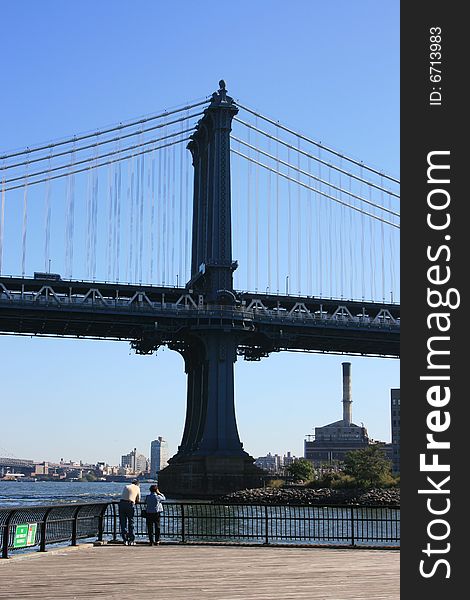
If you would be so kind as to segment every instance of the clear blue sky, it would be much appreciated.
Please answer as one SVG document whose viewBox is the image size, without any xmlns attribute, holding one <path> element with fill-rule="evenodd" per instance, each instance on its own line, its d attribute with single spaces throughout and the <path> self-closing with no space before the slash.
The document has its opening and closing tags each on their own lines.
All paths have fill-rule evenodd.
<svg viewBox="0 0 470 600">
<path fill-rule="evenodd" d="M 226 80 L 229 94 L 322 142 L 392 174 L 399 175 L 399 3 L 368 0 L 324 2 L 318 0 L 238 2 L 234 4 L 184 1 L 177 2 L 105 0 L 68 3 L 30 1 L 2 4 L 2 84 L 0 118 L 0 150 L 25 147 L 159 111 L 213 93 L 221 77 Z M 182 359 L 174 352 L 160 350 L 155 357 L 134 356 L 125 343 L 10 337 L 0 337 L 2 404 L 0 455 L 49 460 L 67 459 L 104 460 L 117 465 L 121 455 L 135 447 L 148 456 L 150 440 L 162 434 L 174 454 L 181 439 L 185 410 L 185 380 Z M 390 441 L 390 388 L 399 387 L 399 360 L 282 353 L 256 363 L 236 363 L 236 408 L 240 435 L 246 450 L 253 455 L 290 451 L 301 457 L 304 437 L 313 428 L 341 418 L 341 361 L 352 361 L 353 421 L 365 424 L 372 438 Z"/>
</svg>

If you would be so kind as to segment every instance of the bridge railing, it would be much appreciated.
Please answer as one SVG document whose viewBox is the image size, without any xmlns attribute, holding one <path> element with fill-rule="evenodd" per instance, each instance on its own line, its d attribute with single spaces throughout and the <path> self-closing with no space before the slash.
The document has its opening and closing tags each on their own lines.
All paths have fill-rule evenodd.
<svg viewBox="0 0 470 600">
<path fill-rule="evenodd" d="M 400 507 L 389 507 L 324 505 L 320 506 L 255 505 L 173 502 L 165 502 L 161 523 L 161 541 L 171 543 L 219 543 L 232 544 L 326 546 L 353 547 L 385 547 L 400 548 Z M 116 501 L 90 504 L 70 504 L 0 509 L 0 545 L 2 558 L 7 558 L 11 552 L 35 549 L 44 552 L 50 545 L 68 543 L 73 546 L 79 544 L 78 540 L 120 542 L 119 505 Z M 147 541 L 146 521 L 142 516 L 142 505 L 136 505 L 135 532 L 137 541 Z"/>
<path fill-rule="evenodd" d="M 95 311 L 142 312 L 147 313 L 151 312 L 158 316 L 162 314 L 166 317 L 187 315 L 188 317 L 201 316 L 212 318 L 233 318 L 251 320 L 269 320 L 310 323 L 327 322 L 331 324 L 351 323 L 361 327 L 399 328 L 399 319 L 395 318 L 388 310 L 380 310 L 376 315 L 360 314 L 352 314 L 346 309 L 347 301 L 335 301 L 330 300 L 328 309 L 310 310 L 305 306 L 299 309 L 289 309 L 282 306 L 274 308 L 262 305 L 247 307 L 193 305 L 182 302 L 152 301 L 143 294 L 145 298 L 137 301 L 129 298 L 101 297 L 97 298 L 80 295 L 74 296 L 58 293 L 43 295 L 33 292 L 6 291 L 0 287 L 0 304 L 10 305 L 14 303 L 31 304 L 56 308 L 60 306 L 89 309 Z"/>
</svg>

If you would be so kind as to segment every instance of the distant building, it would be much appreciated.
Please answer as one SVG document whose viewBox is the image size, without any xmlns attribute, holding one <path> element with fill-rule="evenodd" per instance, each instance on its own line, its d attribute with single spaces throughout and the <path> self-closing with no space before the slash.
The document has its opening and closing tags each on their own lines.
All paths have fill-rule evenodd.
<svg viewBox="0 0 470 600">
<path fill-rule="evenodd" d="M 169 458 L 167 441 L 165 441 L 160 435 L 157 439 L 151 442 L 150 451 L 150 473 L 151 477 L 156 477 L 160 470 L 164 469 L 168 464 L 168 458 Z"/>
<path fill-rule="evenodd" d="M 367 447 L 371 443 L 366 429 L 362 423 L 360 427 L 352 422 L 351 374 L 351 363 L 346 362 L 341 364 L 343 369 L 343 419 L 315 429 L 315 435 L 304 441 L 304 457 L 313 462 L 314 466 L 329 465 L 344 461 L 346 453 Z"/>
<path fill-rule="evenodd" d="M 392 473 L 397 475 L 400 471 L 400 388 L 391 389 L 391 413 L 392 453 Z"/>
<path fill-rule="evenodd" d="M 291 454 L 291 452 L 287 452 L 287 454 L 283 456 L 277 454 L 271 455 L 273 454 L 269 453 L 265 456 L 258 457 L 255 461 L 255 465 L 267 471 L 274 473 L 281 471 L 285 467 L 291 464 L 296 460 L 296 457 Z"/>
<path fill-rule="evenodd" d="M 36 475 L 48 475 L 49 473 L 49 463 L 45 461 L 44 462 L 35 464 L 35 469 L 33 474 Z"/>
<path fill-rule="evenodd" d="M 129 472 L 127 473 L 138 475 L 147 471 L 148 469 L 148 459 L 142 454 L 138 453 L 135 447 L 130 453 L 121 457 L 121 467 Z"/>
<path fill-rule="evenodd" d="M 282 457 L 277 454 L 271 455 L 273 454 L 269 453 L 265 456 L 257 457 L 254 463 L 256 466 L 265 470 L 273 473 L 277 472 L 282 468 L 283 464 Z"/>
<path fill-rule="evenodd" d="M 292 452 L 287 452 L 287 454 L 283 456 L 284 467 L 286 467 L 292 464 L 297 458 L 290 453 Z"/>
</svg>

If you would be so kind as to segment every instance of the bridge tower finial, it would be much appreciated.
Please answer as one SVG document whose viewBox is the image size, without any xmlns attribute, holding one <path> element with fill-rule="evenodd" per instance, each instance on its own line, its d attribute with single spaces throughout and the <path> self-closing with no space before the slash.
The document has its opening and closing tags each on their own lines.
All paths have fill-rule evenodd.
<svg viewBox="0 0 470 600">
<path fill-rule="evenodd" d="M 225 104 L 232 105 L 234 102 L 232 97 L 228 96 L 227 97 L 226 82 L 222 78 L 219 82 L 219 90 L 213 93 L 211 99 L 211 105 Z"/>
</svg>

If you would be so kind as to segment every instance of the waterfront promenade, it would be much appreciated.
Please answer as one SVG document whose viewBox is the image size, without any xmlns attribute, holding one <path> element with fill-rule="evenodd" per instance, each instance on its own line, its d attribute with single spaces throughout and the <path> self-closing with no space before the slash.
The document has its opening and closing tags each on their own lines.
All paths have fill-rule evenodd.
<svg viewBox="0 0 470 600">
<path fill-rule="evenodd" d="M 188 545 L 161 545 L 153 548 L 143 544 L 132 547 L 109 544 L 101 546 L 84 544 L 76 547 L 58 548 L 45 553 L 34 552 L 0 561 L 0 600 L 23 599 L 65 600 L 104 599 L 135 600 L 163 598 L 167 600 L 362 600 L 366 598 L 376 600 L 399 600 L 399 550 L 256 547 Z"/>
</svg>

